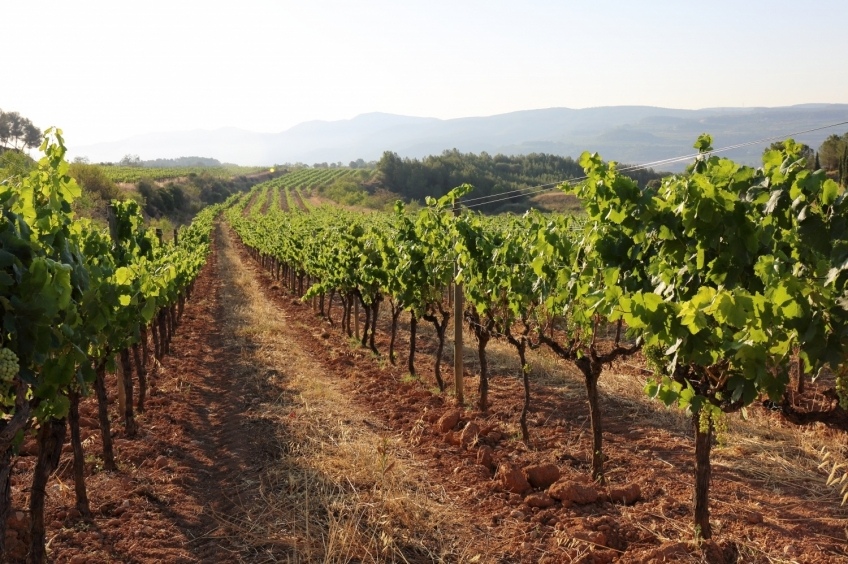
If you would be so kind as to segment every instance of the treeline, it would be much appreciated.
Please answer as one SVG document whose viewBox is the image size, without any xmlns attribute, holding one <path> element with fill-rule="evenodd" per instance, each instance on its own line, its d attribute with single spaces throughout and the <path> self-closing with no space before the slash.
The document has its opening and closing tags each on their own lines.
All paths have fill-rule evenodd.
<svg viewBox="0 0 848 564">
<path fill-rule="evenodd" d="M 835 134 L 831 135 L 822 143 L 817 154 L 817 160 L 821 167 L 835 175 L 838 182 L 843 186 L 848 185 L 848 131 L 841 136 Z"/>
<path fill-rule="evenodd" d="M 194 167 L 219 167 L 224 165 L 220 161 L 214 158 L 201 157 L 197 156 L 190 156 L 186 157 L 181 157 L 173 159 L 164 158 L 160 158 L 142 161 L 142 166 L 156 168 L 171 168 Z"/>
<path fill-rule="evenodd" d="M 514 156 L 464 153 L 454 149 L 421 160 L 399 157 L 395 152 L 385 152 L 377 164 L 383 187 L 409 200 L 423 201 L 427 196 L 441 197 L 457 186 L 466 183 L 474 185 L 476 197 L 508 192 L 539 185 L 556 183 L 569 179 L 581 178 L 585 172 L 573 158 L 541 153 Z M 659 180 L 664 174 L 649 169 L 629 172 L 629 176 L 643 186 L 652 180 Z M 491 204 L 485 211 L 493 212 L 503 208 L 527 204 L 527 196 Z"/>
<path fill-rule="evenodd" d="M 104 162 L 99 164 L 110 166 L 114 165 L 144 168 L 178 168 L 201 167 L 217 167 L 226 166 L 218 160 L 214 158 L 194 156 L 186 156 L 175 158 L 160 158 L 147 160 L 143 160 L 137 155 L 131 154 L 127 154 L 117 163 Z M 86 163 L 90 161 L 85 157 L 80 157 L 74 161 Z"/>
</svg>

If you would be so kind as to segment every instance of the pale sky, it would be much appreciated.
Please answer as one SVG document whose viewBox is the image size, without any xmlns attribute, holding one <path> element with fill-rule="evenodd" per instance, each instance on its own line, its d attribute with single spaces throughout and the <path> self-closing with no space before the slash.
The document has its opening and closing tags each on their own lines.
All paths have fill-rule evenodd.
<svg viewBox="0 0 848 564">
<path fill-rule="evenodd" d="M 441 118 L 491 115 L 519 110 L 555 107 L 579 108 L 614 105 L 646 105 L 692 109 L 723 106 L 779 106 L 806 103 L 848 103 L 848 0 L 771 1 L 749 0 L 695 2 L 686 0 L 476 1 L 394 1 L 148 0 L 131 2 L 110 0 L 3 0 L 0 109 L 19 112 L 40 127 L 61 126 L 69 146 L 116 140 L 148 132 L 234 127 L 261 132 L 280 132 L 303 121 L 347 119 L 373 111 Z"/>
</svg>

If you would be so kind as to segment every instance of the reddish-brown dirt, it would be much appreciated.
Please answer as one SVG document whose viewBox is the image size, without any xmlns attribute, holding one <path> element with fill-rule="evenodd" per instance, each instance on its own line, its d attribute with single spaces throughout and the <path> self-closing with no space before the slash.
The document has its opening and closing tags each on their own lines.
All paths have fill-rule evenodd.
<svg viewBox="0 0 848 564">
<path fill-rule="evenodd" d="M 291 192 L 299 208 L 304 211 L 308 211 L 308 208 L 302 198 L 299 190 L 293 189 L 292 188 Z"/>
<path fill-rule="evenodd" d="M 265 296 L 300 338 L 288 344 L 307 353 L 330 379 L 341 381 L 349 399 L 371 414 L 368 422 L 402 439 L 418 461 L 428 466 L 430 480 L 445 491 L 459 520 L 467 521 L 469 540 L 481 550 L 452 558 L 458 561 L 495 562 L 770 562 L 833 563 L 848 561 L 848 513 L 803 481 L 776 482 L 732 462 L 732 452 L 715 460 L 711 501 L 714 541 L 695 545 L 691 525 L 693 446 L 690 434 L 666 429 L 648 410 L 604 394 L 606 473 L 610 487 L 595 486 L 587 481 L 590 459 L 586 400 L 576 379 L 565 385 L 534 385 L 530 448 L 514 436 L 522 398 L 519 379 L 497 372 L 490 385 L 491 408 L 486 414 L 464 408 L 452 426 L 445 416 L 458 409 L 451 395 L 435 393 L 431 365 L 435 343 L 425 329 L 418 349 L 419 378 L 404 375 L 408 334 L 399 332 L 398 368 L 354 345 L 341 331 L 317 317 L 311 307 L 296 300 L 242 253 L 242 261 L 265 288 Z M 171 347 L 172 353 L 154 372 L 150 394 L 137 439 L 126 439 L 112 409 L 119 473 L 99 471 L 100 440 L 94 401 L 88 398 L 81 409 L 88 464 L 88 486 L 94 518 L 82 519 L 73 508 L 73 485 L 68 451 L 48 488 L 46 518 L 51 562 L 253 562 L 302 561 L 288 552 L 246 553 L 225 522 L 239 520 L 246 505 L 258 507 L 263 499 L 252 476 L 276 460 L 268 441 L 267 421 L 251 410 L 258 398 L 285 390 L 268 390 L 233 375 L 237 355 L 222 322 L 225 294 L 238 289 L 226 288 L 215 251 L 199 280 Z M 34 458 L 30 440 L 16 462 L 13 480 L 14 508 L 7 539 L 16 562 L 25 559 L 28 488 Z M 530 497 L 507 491 L 493 468 L 510 466 L 520 470 L 538 464 L 554 465 L 562 479 L 548 493 L 567 491 L 562 501 L 548 498 L 540 486 Z M 843 431 L 824 429 L 837 449 L 846 446 Z M 782 429 L 781 416 L 763 411 L 757 415 Z M 385 354 L 389 340 L 385 330 L 378 332 L 377 347 Z M 638 498 L 625 505 L 613 498 L 632 495 L 638 485 Z M 465 388 L 475 390 L 477 381 L 469 369 Z"/>
<path fill-rule="evenodd" d="M 286 188 L 282 187 L 277 188 L 278 194 L 278 201 L 280 209 L 285 212 L 289 211 L 288 200 L 286 196 Z"/>
</svg>

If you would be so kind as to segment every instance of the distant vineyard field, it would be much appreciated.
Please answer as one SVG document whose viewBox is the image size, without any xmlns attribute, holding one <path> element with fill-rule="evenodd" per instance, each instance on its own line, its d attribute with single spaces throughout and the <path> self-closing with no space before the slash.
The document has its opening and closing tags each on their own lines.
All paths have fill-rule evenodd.
<svg viewBox="0 0 848 564">
<path fill-rule="evenodd" d="M 135 183 L 145 179 L 153 181 L 162 181 L 185 177 L 192 175 L 208 175 L 218 178 L 228 178 L 259 173 L 269 171 L 267 167 L 226 166 L 216 167 L 187 167 L 159 168 L 137 167 L 114 165 L 99 165 L 111 181 L 119 183 Z"/>
</svg>

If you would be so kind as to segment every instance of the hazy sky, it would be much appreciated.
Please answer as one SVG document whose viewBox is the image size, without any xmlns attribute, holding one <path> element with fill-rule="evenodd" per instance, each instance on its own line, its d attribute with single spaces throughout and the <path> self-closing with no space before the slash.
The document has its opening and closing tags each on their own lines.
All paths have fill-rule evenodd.
<svg viewBox="0 0 848 564">
<path fill-rule="evenodd" d="M 304 121 L 345 119 L 373 111 L 442 118 L 490 115 L 523 109 L 617 105 L 649 105 L 691 109 L 721 106 L 776 106 L 817 102 L 848 103 L 848 1 L 714 0 L 708 2 L 637 0 L 530 1 L 394 1 L 148 0 L 131 2 L 95 0 L 5 0 L 0 11 L 3 16 L 0 109 L 21 112 L 42 129 L 54 124 L 64 129 L 69 146 L 116 140 L 144 132 L 233 127 L 276 133 Z"/>
</svg>

